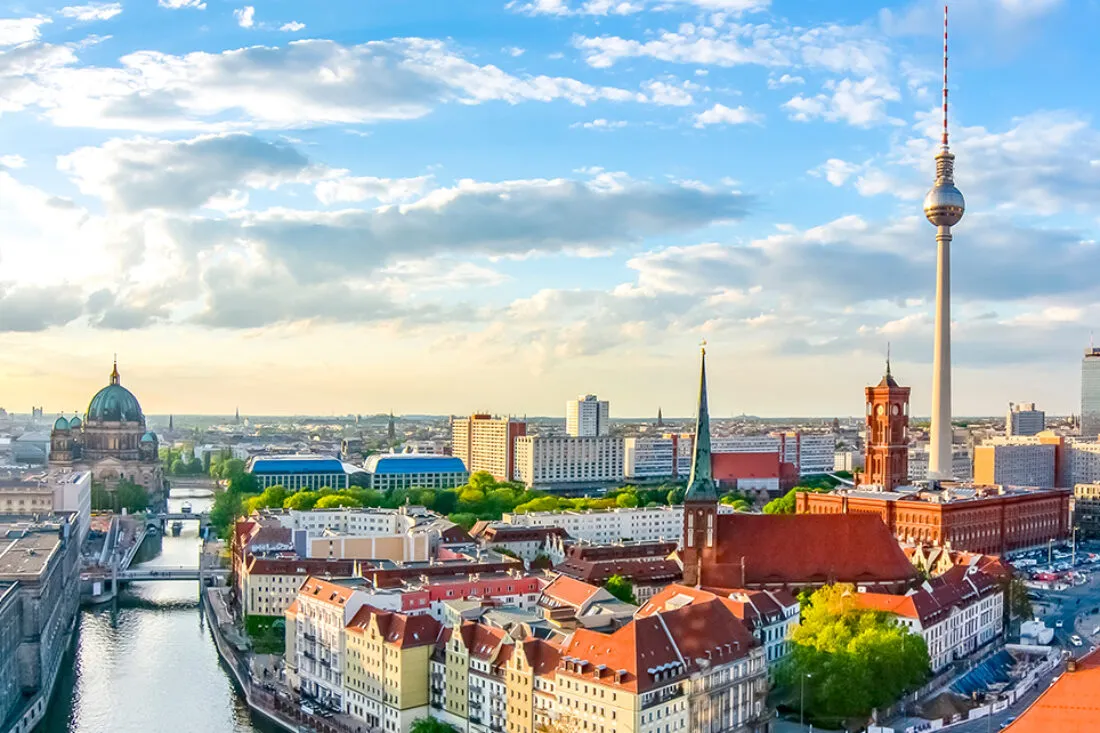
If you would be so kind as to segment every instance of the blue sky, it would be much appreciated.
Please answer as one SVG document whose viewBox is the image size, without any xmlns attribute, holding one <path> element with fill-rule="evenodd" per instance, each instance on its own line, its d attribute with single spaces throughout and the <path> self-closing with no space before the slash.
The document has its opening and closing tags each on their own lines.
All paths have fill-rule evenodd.
<svg viewBox="0 0 1100 733">
<path fill-rule="evenodd" d="M 942 6 L 934 2 L 797 2 L 790 0 L 415 0 L 301 1 L 129 0 L 74 5 L 0 1 L 0 263 L 0 403 L 12 410 L 43 402 L 50 411 L 80 409 L 119 353 L 125 379 L 155 412 L 371 412 L 502 412 L 553 414 L 575 393 L 599 392 L 619 415 L 690 413 L 696 344 L 707 338 L 714 358 L 713 402 L 719 414 L 858 415 L 863 384 L 877 379 L 888 341 L 919 415 L 928 406 L 935 243 L 919 203 L 931 182 L 939 101 Z M 952 124 L 958 183 L 969 203 L 954 249 L 955 412 L 999 413 L 1007 401 L 1035 400 L 1053 413 L 1076 410 L 1079 356 L 1098 314 L 1100 151 L 1092 89 L 1100 8 L 1093 0 L 960 0 L 952 5 Z"/>
</svg>

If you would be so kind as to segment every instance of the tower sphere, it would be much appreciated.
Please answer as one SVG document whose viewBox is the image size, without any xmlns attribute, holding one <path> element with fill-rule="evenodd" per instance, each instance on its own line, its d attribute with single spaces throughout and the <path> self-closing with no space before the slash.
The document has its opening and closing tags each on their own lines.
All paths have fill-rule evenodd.
<svg viewBox="0 0 1100 733">
<path fill-rule="evenodd" d="M 965 203 L 963 195 L 952 182 L 942 181 L 937 181 L 936 185 L 928 192 L 924 202 L 924 213 L 929 222 L 935 226 L 955 226 L 961 219 L 965 211 Z"/>
</svg>

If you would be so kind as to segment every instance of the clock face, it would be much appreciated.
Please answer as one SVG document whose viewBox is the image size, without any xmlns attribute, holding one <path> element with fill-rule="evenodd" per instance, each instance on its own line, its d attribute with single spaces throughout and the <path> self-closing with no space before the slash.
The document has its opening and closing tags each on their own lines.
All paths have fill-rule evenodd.
<svg viewBox="0 0 1100 733">
<path fill-rule="evenodd" d="M 900 407 L 896 404 L 892 406 L 892 414 L 895 416 L 899 415 L 900 411 Z"/>
<path fill-rule="evenodd" d="M 884 406 L 882 405 L 878 405 L 876 409 L 876 411 L 877 415 L 881 416 L 885 413 Z"/>
</svg>

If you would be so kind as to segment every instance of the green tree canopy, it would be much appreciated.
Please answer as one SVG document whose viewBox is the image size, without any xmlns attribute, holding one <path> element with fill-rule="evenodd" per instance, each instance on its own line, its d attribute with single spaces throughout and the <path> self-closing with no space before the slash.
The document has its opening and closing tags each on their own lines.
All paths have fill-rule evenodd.
<svg viewBox="0 0 1100 733">
<path fill-rule="evenodd" d="M 459 733 L 455 727 L 439 719 L 431 717 L 423 717 L 413 721 L 410 728 L 410 733 Z"/>
<path fill-rule="evenodd" d="M 604 586 L 607 591 L 617 598 L 627 603 L 637 604 L 632 583 L 620 575 L 616 574 L 611 576 L 607 581 Z"/>
<path fill-rule="evenodd" d="M 812 594 L 802 612 L 802 623 L 793 633 L 793 650 L 778 670 L 777 681 L 792 690 L 804 683 L 807 711 L 812 711 L 815 718 L 834 723 L 844 720 L 865 721 L 873 709 L 890 705 L 904 693 L 921 685 L 928 676 L 929 658 L 924 639 L 896 623 L 889 615 L 855 608 L 856 589 L 852 585 L 839 584 L 825 587 Z"/>
<path fill-rule="evenodd" d="M 284 502 L 283 507 L 287 509 L 302 510 L 304 511 L 313 509 L 321 497 L 319 493 L 315 491 L 300 491 L 287 498 Z"/>
<path fill-rule="evenodd" d="M 358 507 L 360 505 L 355 498 L 346 494 L 331 494 L 319 498 L 314 506 L 315 509 L 326 509 L 342 507 Z"/>
<path fill-rule="evenodd" d="M 122 478 L 115 489 L 117 506 L 119 510 L 124 509 L 131 513 L 144 511 L 148 508 L 149 502 L 148 493 L 144 487 L 128 479 Z"/>
</svg>

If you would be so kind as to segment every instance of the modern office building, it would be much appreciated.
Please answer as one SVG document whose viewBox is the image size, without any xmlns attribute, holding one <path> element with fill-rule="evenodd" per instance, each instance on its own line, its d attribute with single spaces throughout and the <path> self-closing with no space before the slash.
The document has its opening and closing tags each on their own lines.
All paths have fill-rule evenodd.
<svg viewBox="0 0 1100 733">
<path fill-rule="evenodd" d="M 1069 487 L 1084 483 L 1100 483 L 1100 442 L 1088 442 L 1071 438 L 1066 440 L 1061 468 L 1061 485 Z"/>
<path fill-rule="evenodd" d="M 339 490 L 349 488 L 349 479 L 347 466 L 337 459 L 316 455 L 264 455 L 250 458 L 245 470 L 256 477 L 258 487 L 262 490 L 275 485 L 282 486 L 292 492 L 303 490 L 318 490 L 324 488 Z"/>
<path fill-rule="evenodd" d="M 416 488 L 443 489 L 459 487 L 467 483 L 469 475 L 461 459 L 453 456 L 409 453 L 398 454 L 376 454 L 367 458 L 364 466 L 369 476 L 369 484 L 371 488 L 381 491 Z"/>
<path fill-rule="evenodd" d="M 1007 437 L 1020 436 L 1030 436 L 1035 435 L 1045 430 L 1045 412 L 1037 409 L 1035 403 L 1010 403 L 1006 417 L 1006 425 L 1005 432 Z"/>
<path fill-rule="evenodd" d="M 624 440 L 618 437 L 522 436 L 515 439 L 514 450 L 515 460 L 513 478 L 530 487 L 551 487 L 566 485 L 588 485 L 617 482 L 621 482 L 624 475 Z"/>
<path fill-rule="evenodd" d="M 609 432 L 609 402 L 600 400 L 594 395 L 589 394 L 582 396 L 575 400 L 566 401 L 566 434 L 573 437 L 594 437 L 607 436 Z"/>
<path fill-rule="evenodd" d="M 502 519 L 503 523 L 521 526 L 560 527 L 574 539 L 597 544 L 605 544 L 629 540 L 644 542 L 667 540 L 680 541 L 683 523 L 683 505 L 575 511 L 548 511 L 519 514 L 504 513 Z M 719 513 L 732 512 L 732 508 L 722 505 Z"/>
<path fill-rule="evenodd" d="M 507 417 L 495 417 L 482 413 L 472 415 L 468 418 L 452 418 L 452 454 L 461 460 L 470 474 L 486 470 L 499 481 L 514 480 L 514 452 L 516 439 L 527 434 L 526 422 Z"/>
<path fill-rule="evenodd" d="M 628 480 L 671 479 L 676 473 L 677 440 L 675 436 L 667 437 L 632 437 L 624 439 L 624 477 Z"/>
<path fill-rule="evenodd" d="M 16 733 L 30 733 L 43 718 L 73 632 L 79 601 L 79 550 L 70 514 L 39 519 L 29 516 L 0 516 L 0 536 L 5 540 L 0 555 L 0 730 Z"/>
<path fill-rule="evenodd" d="M 1081 483 L 1074 486 L 1074 509 L 1073 524 L 1077 527 L 1082 538 L 1096 539 L 1100 537 L 1100 482 L 1094 483 Z"/>
<path fill-rule="evenodd" d="M 974 483 L 981 485 L 1000 485 L 1041 488 L 1050 488 L 1060 485 L 1058 474 L 1064 440 L 1061 436 L 1045 434 L 1034 436 L 996 437 L 988 439 L 974 449 Z"/>
<path fill-rule="evenodd" d="M 1081 419 L 1080 435 L 1090 440 L 1096 440 L 1100 434 L 1100 347 L 1091 347 L 1085 350 L 1082 362 L 1081 383 Z"/>
<path fill-rule="evenodd" d="M 797 466 L 799 476 L 828 473 L 834 470 L 836 439 L 832 433 L 805 433 L 798 431 L 778 432 L 762 435 L 738 435 L 712 438 L 711 452 L 715 454 L 728 453 L 762 453 L 773 452 L 778 453 L 782 463 L 788 463 Z M 691 443 L 687 447 L 686 466 L 682 472 L 685 476 L 690 469 Z"/>
<path fill-rule="evenodd" d="M 930 460 L 929 447 L 927 443 L 909 446 L 908 455 L 909 481 L 923 481 L 929 479 L 929 468 Z M 959 481 L 969 481 L 973 475 L 973 466 L 971 454 L 964 445 L 954 445 L 952 449 L 952 475 Z"/>
</svg>

